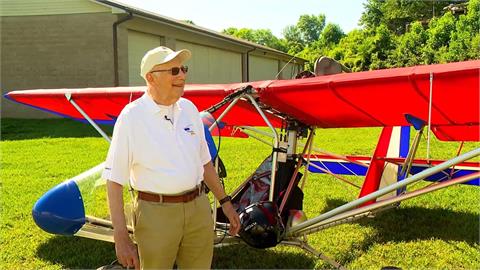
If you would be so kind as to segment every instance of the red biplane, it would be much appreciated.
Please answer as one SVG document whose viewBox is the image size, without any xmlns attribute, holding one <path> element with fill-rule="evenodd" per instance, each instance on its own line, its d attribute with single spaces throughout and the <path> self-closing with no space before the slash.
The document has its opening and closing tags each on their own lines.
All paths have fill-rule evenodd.
<svg viewBox="0 0 480 270">
<path fill-rule="evenodd" d="M 218 244 L 234 243 L 244 241 L 255 247 L 266 248 L 281 244 L 297 246 L 312 252 L 337 267 L 342 266 L 317 252 L 306 243 L 305 235 L 333 226 L 355 220 L 392 207 L 404 200 L 453 185 L 463 183 L 479 186 L 480 164 L 471 160 L 480 155 L 480 147 L 445 161 L 415 158 L 420 138 L 426 126 L 429 138 L 430 130 L 439 139 L 445 141 L 480 141 L 479 86 L 480 60 L 446 64 L 430 65 L 353 73 L 347 73 L 292 80 L 277 80 L 229 84 L 192 84 L 186 86 L 184 97 L 194 102 L 202 114 L 206 128 L 214 135 L 257 138 L 256 133 L 272 137 L 273 141 L 272 152 L 258 167 L 256 171 L 231 193 L 235 207 L 241 215 L 242 229 L 240 236 L 225 236 L 223 232 L 229 225 L 221 211 L 213 211 Z M 114 88 L 65 89 L 12 91 L 4 96 L 8 99 L 65 117 L 89 123 L 107 140 L 111 140 L 96 124 L 113 124 L 124 106 L 144 94 L 145 87 L 118 87 Z M 34 220 L 43 229 L 51 233 L 81 236 L 113 242 L 111 222 L 107 218 L 99 218 L 85 214 L 84 190 L 80 187 L 92 179 L 98 185 L 98 175 L 103 168 L 102 164 L 61 184 L 47 192 L 36 204 L 33 211 Z M 340 175 L 356 175 L 365 177 L 357 199 L 307 220 L 302 211 L 303 199 L 303 180 L 308 172 L 329 174 L 354 185 Z M 324 128 L 384 127 L 372 157 L 349 156 L 330 153 L 312 146 L 314 134 Z M 218 168 L 223 167 L 210 134 L 206 134 L 213 160 Z M 421 180 L 434 181 L 432 185 L 408 193 L 406 186 Z M 417 132 L 410 146 L 410 126 Z M 308 138 L 301 149 L 299 138 Z M 219 168 L 221 177 L 226 175 Z M 304 176 L 299 170 L 305 168 Z"/>
</svg>

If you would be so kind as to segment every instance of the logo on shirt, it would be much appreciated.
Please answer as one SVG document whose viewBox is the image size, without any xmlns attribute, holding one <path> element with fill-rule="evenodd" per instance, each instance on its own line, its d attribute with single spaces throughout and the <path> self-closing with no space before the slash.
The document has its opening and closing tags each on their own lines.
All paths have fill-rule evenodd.
<svg viewBox="0 0 480 270">
<path fill-rule="evenodd" d="M 192 136 L 196 135 L 195 134 L 195 131 L 193 129 L 193 125 L 189 124 L 191 125 L 187 125 L 184 129 L 184 131 L 191 135 Z"/>
</svg>

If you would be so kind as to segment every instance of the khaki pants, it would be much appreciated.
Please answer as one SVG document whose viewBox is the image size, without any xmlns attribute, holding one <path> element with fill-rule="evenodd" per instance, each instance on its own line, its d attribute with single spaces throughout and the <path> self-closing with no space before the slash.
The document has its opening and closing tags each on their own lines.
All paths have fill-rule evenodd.
<svg viewBox="0 0 480 270">
<path fill-rule="evenodd" d="M 137 206 L 135 210 L 136 219 L 135 232 L 135 236 L 138 246 L 141 268 L 144 269 L 172 269 L 175 261 L 179 269 L 210 269 L 213 253 L 213 223 L 209 201 L 206 195 L 203 194 L 191 201 L 186 203 L 161 203 L 138 200 Z"/>
</svg>

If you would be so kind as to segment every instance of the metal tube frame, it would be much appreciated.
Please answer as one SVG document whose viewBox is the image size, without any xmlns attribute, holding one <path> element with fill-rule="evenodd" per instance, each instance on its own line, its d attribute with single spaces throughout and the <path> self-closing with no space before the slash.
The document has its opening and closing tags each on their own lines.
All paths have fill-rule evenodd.
<svg viewBox="0 0 480 270">
<path fill-rule="evenodd" d="M 462 149 L 464 144 L 464 141 L 462 141 L 457 151 L 457 156 L 460 155 Z M 449 178 L 450 180 L 455 172 L 455 166 L 453 166 L 449 175 Z"/>
<path fill-rule="evenodd" d="M 279 208 L 279 213 L 281 214 L 288 199 L 291 191 L 296 181 L 297 176 L 303 161 L 302 159 L 304 155 L 307 151 L 308 147 L 312 142 L 313 140 L 314 134 L 313 130 L 310 130 L 310 132 L 309 136 L 307 140 L 307 144 L 304 148 L 302 152 L 302 154 L 299 158 L 295 168 L 295 170 L 291 178 L 288 186 L 286 191 Z M 288 137 L 289 141 L 288 140 L 289 144 L 291 140 L 296 140 L 296 138 L 291 138 L 290 136 Z"/>
<path fill-rule="evenodd" d="M 259 136 L 254 135 L 249 132 L 246 132 L 244 129 L 242 132 L 248 135 L 248 136 L 253 138 L 271 147 L 274 147 L 272 146 L 274 145 L 269 142 L 265 140 L 258 137 Z"/>
<path fill-rule="evenodd" d="M 211 132 L 223 118 L 232 108 L 239 100 L 242 96 L 241 94 L 240 96 L 234 99 L 229 105 L 216 120 L 209 128 L 210 133 Z"/>
<path fill-rule="evenodd" d="M 304 176 L 302 179 L 301 188 L 303 190 L 306 180 L 308 173 L 308 167 L 311 166 L 320 170 L 325 173 L 330 175 L 340 180 L 357 188 L 361 187 L 357 185 L 336 174 L 333 173 L 320 167 L 315 164 L 311 163 L 310 159 L 311 155 L 311 150 L 313 150 L 313 140 L 312 142 L 309 146 L 307 157 L 307 163 L 305 167 L 305 171 Z M 252 131 L 264 135 L 271 135 L 269 134 L 265 134 L 265 132 L 249 127 L 243 126 L 239 128 L 241 128 L 245 134 L 263 143 L 272 147 L 274 146 L 270 143 L 254 135 L 249 132 L 246 132 L 246 130 Z M 360 162 L 357 162 L 357 164 L 361 164 L 363 166 L 367 167 L 369 166 L 365 164 Z M 298 143 L 298 145 L 303 146 L 307 145 L 306 144 Z M 343 159 L 342 157 L 342 160 L 349 160 L 347 159 Z"/>
<path fill-rule="evenodd" d="M 73 181 L 79 184 L 89 178 L 96 174 L 99 174 L 104 170 L 105 166 L 105 162 L 103 162 L 91 168 L 74 177 L 69 179 L 68 181 Z"/>
<path fill-rule="evenodd" d="M 401 171 L 401 175 L 406 178 L 409 174 L 414 160 L 414 158 L 418 149 L 418 144 L 419 146 L 421 136 L 423 133 L 424 127 L 421 128 L 421 129 L 417 131 L 416 135 L 412 144 L 412 147 L 408 153 Z"/>
<path fill-rule="evenodd" d="M 432 110 L 432 105 L 433 101 L 432 97 L 433 91 L 433 72 L 430 72 L 429 83 L 429 96 L 428 115 L 428 121 L 427 140 L 427 160 L 430 160 L 430 150 L 431 134 L 431 130 Z"/>
<path fill-rule="evenodd" d="M 280 243 L 281 245 L 298 247 L 308 252 L 309 252 L 318 257 L 324 261 L 328 263 L 337 269 L 345 270 L 347 269 L 337 262 L 321 253 L 313 248 L 313 247 L 309 245 L 304 241 L 300 241 L 302 240 L 294 239 L 296 240 L 291 240 L 283 241 Z"/>
<path fill-rule="evenodd" d="M 73 99 L 71 95 L 71 93 L 65 93 L 65 97 L 86 120 L 90 123 L 105 140 L 107 140 L 108 143 L 111 143 L 111 139 L 109 137 L 85 112 Z"/>
<path fill-rule="evenodd" d="M 213 212 L 213 227 L 214 231 L 216 229 L 217 215 L 217 210 L 216 212 L 217 206 L 217 200 L 214 195 L 213 205 L 213 209 L 216 209 Z M 218 172 L 219 166 L 219 158 L 218 154 L 216 155 L 214 166 L 215 164 L 215 171 Z M 224 185 L 223 188 L 225 188 Z"/>
<path fill-rule="evenodd" d="M 267 125 L 271 129 L 274 136 L 274 148 L 278 149 L 279 145 L 279 141 L 278 134 L 277 132 L 263 112 L 255 100 L 251 95 L 247 94 L 245 96 L 249 99 L 258 112 L 262 117 Z M 274 151 L 272 155 L 272 161 L 271 180 L 269 198 L 270 201 L 273 201 L 275 181 L 276 172 L 277 166 L 278 152 Z"/>
<path fill-rule="evenodd" d="M 301 223 L 291 228 L 288 235 L 293 235 L 294 233 L 316 224 L 322 221 L 342 213 L 371 200 L 375 199 L 395 190 L 426 178 L 427 177 L 464 161 L 471 159 L 480 155 L 480 147 L 459 156 L 446 161 L 438 165 L 423 171 L 414 175 L 394 184 L 390 185 L 370 194 L 334 209 L 314 218 Z"/>
<path fill-rule="evenodd" d="M 476 172 L 468 175 L 463 176 L 432 185 L 424 188 L 407 193 L 394 197 L 380 201 L 370 205 L 365 206 L 361 208 L 351 210 L 318 223 L 295 233 L 292 237 L 296 237 L 317 232 L 321 230 L 340 224 L 346 223 L 368 215 L 379 209 L 383 210 L 389 206 L 396 207 L 396 203 L 409 199 L 457 184 L 464 183 L 480 176 L 480 172 Z"/>
<path fill-rule="evenodd" d="M 223 118 L 232 108 L 239 100 L 241 98 L 241 94 L 240 96 L 234 99 L 222 113 L 217 119 L 215 119 L 214 123 L 209 127 L 209 131 L 212 132 L 212 131 L 218 124 Z M 216 229 L 217 219 L 217 210 L 216 212 L 217 206 L 217 200 L 214 196 L 213 207 L 216 210 L 214 211 L 213 212 L 213 227 L 214 231 Z M 216 171 L 218 171 L 218 154 L 215 162 Z"/>
<path fill-rule="evenodd" d="M 305 167 L 304 176 L 303 176 L 300 189 L 303 190 L 308 176 L 309 174 L 309 169 L 308 171 L 309 166 L 311 163 L 310 159 L 312 150 L 313 142 L 315 135 L 315 128 L 312 128 L 311 131 L 313 135 L 313 137 L 308 146 L 307 153 L 307 158 Z"/>
<path fill-rule="evenodd" d="M 249 130 L 257 133 L 263 135 L 268 136 L 272 138 L 273 138 L 273 135 L 269 133 L 259 129 L 248 126 L 239 126 L 239 128 Z"/>
<path fill-rule="evenodd" d="M 295 130 L 288 130 L 287 128 L 287 141 L 288 145 L 287 150 L 287 156 L 290 156 L 296 154 L 297 146 L 297 131 Z"/>
<path fill-rule="evenodd" d="M 312 145 L 312 149 L 317 152 L 336 158 L 349 162 L 368 168 L 369 167 L 368 165 L 358 161 L 350 159 L 348 157 L 341 155 L 329 152 L 325 150 L 319 148 Z M 246 126 L 240 126 L 241 129 L 251 130 L 252 131 L 263 135 L 272 137 L 273 139 L 273 136 L 272 136 L 266 132 L 263 131 L 252 127 Z M 301 147 L 305 147 L 305 144 L 301 142 L 298 142 L 297 145 Z"/>
<path fill-rule="evenodd" d="M 258 104 L 252 96 L 248 94 L 242 94 L 233 100 L 229 105 L 216 120 L 209 129 L 211 132 L 217 125 L 241 98 L 244 97 L 248 98 L 252 104 L 272 131 L 274 140 L 273 146 L 277 149 L 279 144 L 278 135 L 275 129 L 270 122 L 261 109 Z M 269 200 L 273 201 L 273 192 L 274 188 L 275 178 L 277 164 L 277 159 L 278 153 L 274 152 L 272 156 L 272 161 L 271 182 L 269 196 Z M 270 133 L 269 136 L 273 136 Z M 216 222 L 213 223 L 216 224 Z"/>
</svg>

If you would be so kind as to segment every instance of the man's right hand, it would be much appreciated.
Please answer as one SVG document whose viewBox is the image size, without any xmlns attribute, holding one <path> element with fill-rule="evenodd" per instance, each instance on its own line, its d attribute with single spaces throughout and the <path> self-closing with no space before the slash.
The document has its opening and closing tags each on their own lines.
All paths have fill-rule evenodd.
<svg viewBox="0 0 480 270">
<path fill-rule="evenodd" d="M 121 234 L 115 234 L 114 238 L 115 240 L 115 245 L 116 255 L 119 262 L 122 266 L 130 268 L 140 269 L 140 265 L 138 255 L 137 248 L 126 232 Z"/>
</svg>

